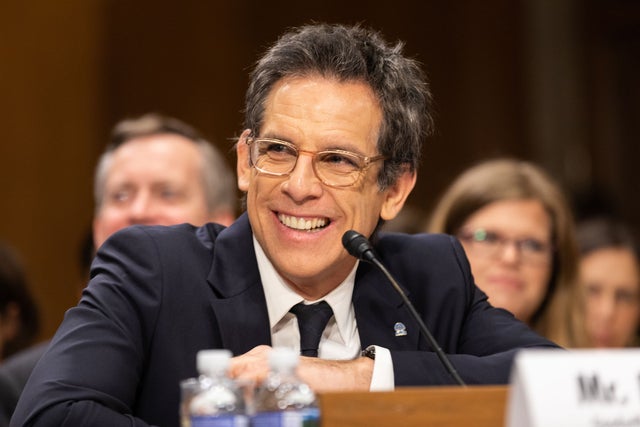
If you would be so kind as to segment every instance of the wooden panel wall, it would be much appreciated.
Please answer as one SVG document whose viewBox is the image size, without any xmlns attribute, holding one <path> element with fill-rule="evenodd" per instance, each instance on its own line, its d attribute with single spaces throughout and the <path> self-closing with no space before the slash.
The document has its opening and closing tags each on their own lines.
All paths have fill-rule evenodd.
<svg viewBox="0 0 640 427">
<path fill-rule="evenodd" d="M 61 320 L 64 310 L 76 302 L 78 274 L 77 249 L 81 235 L 91 218 L 91 175 L 103 114 L 102 80 L 103 2 L 79 0 L 56 2 L 42 0 L 25 2 L 2 2 L 0 6 L 0 121 L 2 132 L 0 147 L 0 238 L 14 246 L 24 258 L 43 317 L 43 337 L 50 336 Z"/>
<path fill-rule="evenodd" d="M 484 158 L 501 154 L 533 159 L 555 171 L 562 182 L 572 181 L 565 170 L 557 164 L 555 145 L 562 153 L 563 139 L 548 144 L 533 127 L 546 109 L 555 106 L 552 118 L 556 126 L 577 114 L 555 104 L 536 104 L 531 76 L 533 53 L 547 59 L 547 70 L 553 70 L 554 43 L 535 44 L 535 31 L 546 31 L 550 17 L 564 20 L 551 9 L 532 9 L 535 0 L 447 1 L 408 0 L 403 2 L 329 0 L 315 3 L 278 0 L 255 2 L 246 0 L 213 2 L 156 0 L 120 1 L 95 0 L 1 2 L 0 6 L 0 123 L 4 132 L 0 147 L 0 237 L 14 245 L 25 257 L 44 318 L 43 338 L 52 334 L 66 309 L 76 300 L 78 244 L 92 216 L 91 186 L 94 163 L 106 140 L 109 129 L 118 119 L 151 111 L 174 115 L 194 125 L 225 150 L 241 130 L 243 97 L 250 65 L 285 28 L 313 21 L 361 23 L 381 30 L 389 39 L 405 40 L 407 53 L 421 61 L 430 77 L 437 108 L 437 134 L 428 141 L 417 187 L 409 203 L 426 215 L 445 186 L 463 169 Z M 590 117 L 564 136 L 587 152 L 608 153 L 606 166 L 593 165 L 582 183 L 602 182 L 640 223 L 637 197 L 628 183 L 638 176 L 629 155 L 636 153 L 615 131 L 625 129 L 624 137 L 634 138 L 633 118 L 611 124 L 618 107 L 637 115 L 638 103 L 619 91 L 613 97 L 606 82 L 617 75 L 631 82 L 638 73 L 624 65 L 623 59 L 639 49 L 616 30 L 617 14 L 609 14 L 608 25 L 601 25 L 588 13 L 628 2 L 564 0 L 563 7 L 573 33 L 562 32 L 563 22 L 553 22 L 564 46 L 583 46 L 567 77 L 578 74 L 584 78 L 573 86 Z M 617 138 L 613 152 L 603 136 Z M 600 66 L 597 73 L 589 72 L 594 62 Z M 236 157 L 230 152 L 228 161 L 233 164 Z M 629 21 L 629 13 L 619 15 Z"/>
<path fill-rule="evenodd" d="M 187 118 L 220 143 L 230 146 L 226 139 L 239 134 L 242 117 L 240 113 L 247 80 L 247 71 L 260 53 L 286 28 L 314 21 L 361 23 L 380 30 L 391 40 L 405 40 L 407 53 L 421 61 L 429 74 L 436 101 L 438 132 L 425 148 L 423 168 L 424 179 L 420 179 L 410 202 L 427 210 L 443 186 L 472 161 L 486 156 L 505 155 L 527 156 L 531 153 L 524 140 L 521 61 L 522 23 L 520 3 L 507 0 L 492 0 L 490 8 L 483 2 L 406 1 L 397 6 L 385 1 L 372 2 L 360 0 L 348 1 L 331 0 L 319 3 L 302 3 L 289 0 L 266 2 L 237 2 L 221 5 L 216 2 L 187 2 L 189 7 L 176 9 L 173 2 L 147 0 L 130 3 L 120 2 L 112 4 L 109 29 L 110 33 L 107 55 L 110 69 L 108 99 L 110 119 L 115 120 L 123 114 L 137 114 L 153 108 Z M 452 154 L 451 147 L 454 142 L 462 145 Z"/>
</svg>

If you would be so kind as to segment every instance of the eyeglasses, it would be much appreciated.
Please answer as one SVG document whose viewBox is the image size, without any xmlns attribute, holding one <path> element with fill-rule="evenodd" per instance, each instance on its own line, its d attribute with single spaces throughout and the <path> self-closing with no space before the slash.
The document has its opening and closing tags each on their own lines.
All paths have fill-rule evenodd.
<svg viewBox="0 0 640 427">
<path fill-rule="evenodd" d="M 274 176 L 287 176 L 295 169 L 299 155 L 304 154 L 312 156 L 312 167 L 317 178 L 325 185 L 333 187 L 347 187 L 356 184 L 360 178 L 374 162 L 385 159 L 382 155 L 370 157 L 347 151 L 337 149 L 313 152 L 299 149 L 291 143 L 277 139 L 267 138 L 256 138 L 248 137 L 247 142 L 249 149 L 251 166 L 255 167 L 261 173 Z"/>
<path fill-rule="evenodd" d="M 543 242 L 537 239 L 533 238 L 514 239 L 506 237 L 497 232 L 481 229 L 471 230 L 463 230 L 458 233 L 458 238 L 467 244 L 474 252 L 474 254 L 491 258 L 496 258 L 503 253 L 505 248 L 509 245 L 513 244 L 519 252 L 523 262 L 539 265 L 546 264 L 550 261 L 550 255 L 552 251 L 551 244 Z"/>
</svg>

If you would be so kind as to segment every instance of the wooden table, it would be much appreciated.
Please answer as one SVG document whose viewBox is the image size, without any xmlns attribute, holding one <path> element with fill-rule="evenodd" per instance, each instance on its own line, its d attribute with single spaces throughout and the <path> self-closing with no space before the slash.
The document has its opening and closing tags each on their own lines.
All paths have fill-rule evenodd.
<svg viewBox="0 0 640 427">
<path fill-rule="evenodd" d="M 323 393 L 319 395 L 322 427 L 370 427 L 374 426 L 405 427 L 423 427 L 427 426 L 448 427 L 504 427 L 508 386 L 471 386 L 465 387 L 448 386 L 444 387 L 422 387 L 400 388 L 392 392 L 353 392 Z"/>
</svg>

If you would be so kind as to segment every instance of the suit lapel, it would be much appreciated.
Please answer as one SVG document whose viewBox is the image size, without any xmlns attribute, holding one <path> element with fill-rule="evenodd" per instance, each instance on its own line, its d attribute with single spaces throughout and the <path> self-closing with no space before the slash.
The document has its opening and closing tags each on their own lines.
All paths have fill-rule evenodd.
<svg viewBox="0 0 640 427">
<path fill-rule="evenodd" d="M 232 225 L 220 233 L 215 242 L 212 267 L 207 279 L 213 291 L 211 305 L 219 328 L 221 347 L 229 349 L 236 355 L 244 353 L 261 344 L 271 345 L 271 340 L 267 308 L 256 260 L 248 217 L 245 213 Z M 373 344 L 382 346 L 391 350 L 412 350 L 428 348 L 420 336 L 419 326 L 413 319 L 401 298 L 383 274 L 369 264 L 361 262 L 358 268 L 352 299 L 362 347 Z"/>
<path fill-rule="evenodd" d="M 357 271 L 353 297 L 353 302 L 362 348 L 374 344 L 393 350 L 415 350 L 419 348 L 420 338 L 420 332 L 418 324 L 413 319 L 401 298 L 383 274 L 370 264 L 361 262 Z"/>
<path fill-rule="evenodd" d="M 244 353 L 258 345 L 271 343 L 268 315 L 264 293 L 261 283 L 254 250 L 251 231 L 246 212 L 233 224 L 222 232 L 215 241 L 212 267 L 207 280 L 212 288 L 214 296 L 211 301 L 213 312 L 218 324 L 222 347 L 231 350 L 235 355 Z"/>
</svg>

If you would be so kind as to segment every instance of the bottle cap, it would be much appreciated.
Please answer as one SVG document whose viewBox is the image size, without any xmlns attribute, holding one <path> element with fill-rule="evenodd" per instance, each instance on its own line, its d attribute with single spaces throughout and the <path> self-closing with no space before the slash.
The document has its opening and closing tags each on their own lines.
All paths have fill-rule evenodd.
<svg viewBox="0 0 640 427">
<path fill-rule="evenodd" d="M 230 350 L 222 349 L 212 349 L 208 350 L 200 350 L 197 354 L 197 369 L 200 374 L 210 374 L 215 372 L 226 371 L 228 367 L 232 354 Z"/>
</svg>

